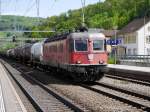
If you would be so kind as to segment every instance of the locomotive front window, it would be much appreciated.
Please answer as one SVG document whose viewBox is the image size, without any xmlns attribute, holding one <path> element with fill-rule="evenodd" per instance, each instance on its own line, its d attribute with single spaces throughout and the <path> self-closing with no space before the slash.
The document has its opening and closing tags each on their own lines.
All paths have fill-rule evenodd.
<svg viewBox="0 0 150 112">
<path fill-rule="evenodd" d="M 102 51 L 104 48 L 104 41 L 102 40 L 93 40 L 93 50 L 98 51 Z"/>
<path fill-rule="evenodd" d="M 75 40 L 75 50 L 78 51 L 87 51 L 87 40 Z"/>
</svg>

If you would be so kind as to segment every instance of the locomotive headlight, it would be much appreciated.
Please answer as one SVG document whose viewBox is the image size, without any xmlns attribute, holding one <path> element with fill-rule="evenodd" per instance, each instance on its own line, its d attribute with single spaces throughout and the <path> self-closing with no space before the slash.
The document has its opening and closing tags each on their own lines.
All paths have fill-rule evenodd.
<svg viewBox="0 0 150 112">
<path fill-rule="evenodd" d="M 77 60 L 79 61 L 76 61 L 76 64 L 81 64 L 81 61 Z"/>
<path fill-rule="evenodd" d="M 105 61 L 101 60 L 100 59 L 99 64 L 104 64 L 104 62 Z"/>
</svg>

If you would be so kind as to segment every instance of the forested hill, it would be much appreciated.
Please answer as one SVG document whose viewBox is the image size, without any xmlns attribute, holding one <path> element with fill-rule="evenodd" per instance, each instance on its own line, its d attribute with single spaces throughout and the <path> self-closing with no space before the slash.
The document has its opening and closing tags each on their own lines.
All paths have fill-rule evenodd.
<svg viewBox="0 0 150 112">
<path fill-rule="evenodd" d="M 38 24 L 38 19 L 37 18 L 29 17 L 19 16 L 7 15 L 4 15 L 0 16 L 0 31 L 12 30 L 16 29 L 17 30 L 22 30 L 29 29 Z M 44 21 L 44 19 L 40 18 L 40 21 Z"/>
<path fill-rule="evenodd" d="M 116 26 L 120 29 L 131 21 L 136 18 L 144 17 L 145 11 L 149 10 L 150 8 L 150 0 L 104 0 L 106 1 L 102 3 L 98 3 L 91 5 L 87 6 L 85 9 L 85 15 L 86 23 L 88 27 L 97 28 L 112 29 Z M 64 13 L 63 13 L 59 16 L 54 16 L 47 18 L 46 22 L 38 28 L 41 29 L 55 29 L 58 31 L 62 31 L 78 27 L 79 26 L 81 26 L 82 16 L 81 9 L 77 9 L 79 10 L 69 10 L 68 12 Z"/>
<path fill-rule="evenodd" d="M 98 3 L 85 7 L 85 19 L 86 25 L 90 28 L 95 28 L 112 29 L 116 27 L 116 25 L 119 30 L 131 21 L 136 18 L 140 18 L 145 16 L 145 13 L 150 16 L 150 0 L 104 0 L 106 1 L 102 3 Z M 48 17 L 45 21 L 45 19 L 40 18 L 40 25 L 38 24 L 37 19 L 37 18 L 26 17 L 20 16 L 0 16 L 0 30 L 4 30 L 19 29 L 28 29 L 32 28 L 32 30 L 44 30 L 46 31 L 55 29 L 58 32 L 67 31 L 70 29 L 79 28 L 77 27 L 81 26 L 82 20 L 82 9 L 77 9 L 79 10 L 70 10 L 59 15 L 60 16 L 56 16 Z M 50 35 L 50 33 L 26 33 L 27 36 L 36 37 L 46 37 Z"/>
</svg>

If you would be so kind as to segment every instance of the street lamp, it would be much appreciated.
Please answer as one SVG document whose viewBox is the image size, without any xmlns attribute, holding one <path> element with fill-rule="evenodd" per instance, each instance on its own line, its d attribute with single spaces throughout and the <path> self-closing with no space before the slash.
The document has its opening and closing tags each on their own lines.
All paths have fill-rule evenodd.
<svg viewBox="0 0 150 112">
<path fill-rule="evenodd" d="M 85 0 L 81 0 L 82 8 L 82 26 L 85 26 L 85 13 L 84 15 L 85 11 L 84 13 L 85 9 Z"/>
</svg>

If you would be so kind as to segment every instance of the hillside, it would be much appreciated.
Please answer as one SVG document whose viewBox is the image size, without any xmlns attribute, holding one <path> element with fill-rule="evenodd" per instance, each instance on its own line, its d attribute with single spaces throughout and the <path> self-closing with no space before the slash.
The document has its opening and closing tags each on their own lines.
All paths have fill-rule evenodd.
<svg viewBox="0 0 150 112">
<path fill-rule="evenodd" d="M 29 29 L 34 26 L 38 24 L 37 19 L 38 18 L 29 17 L 19 16 L 7 15 L 3 15 L 1 16 L 0 17 L 0 31 L 12 30 L 17 29 L 17 30 L 22 29 Z M 42 21 L 45 19 L 40 18 L 40 21 Z"/>
<path fill-rule="evenodd" d="M 117 29 L 120 29 L 126 25 L 131 21 L 136 18 L 140 18 L 149 15 L 150 11 L 150 0 L 104 0 L 106 1 L 102 3 L 98 3 L 85 7 L 85 21 L 86 25 L 90 28 L 97 28 L 110 29 L 114 29 L 117 25 Z M 72 29 L 80 27 L 82 23 L 82 9 L 77 9 L 79 10 L 70 10 L 59 15 L 60 16 L 55 16 L 49 17 L 45 19 L 40 18 L 40 24 L 38 24 L 37 19 L 37 18 L 26 17 L 20 16 L 1 16 L 0 19 L 0 30 L 8 30 L 21 29 L 26 30 L 30 29 L 35 30 L 45 30 L 47 31 L 52 30 L 56 30 L 56 33 L 68 31 L 70 29 Z M 31 37 L 47 37 L 54 33 L 25 33 L 26 36 Z M 146 15 L 145 12 L 147 12 L 147 13 Z"/>
<path fill-rule="evenodd" d="M 150 0 L 105 0 L 105 2 L 103 3 L 98 3 L 91 5 L 87 6 L 85 9 L 85 17 L 86 25 L 91 28 L 97 28 L 112 29 L 117 26 L 118 29 L 120 29 L 131 21 L 136 18 L 140 18 L 145 16 L 145 12 L 150 9 Z M 77 10 L 70 10 L 67 12 L 63 13 L 59 16 L 53 16 L 46 19 L 46 23 L 45 21 L 41 26 L 32 28 L 35 29 L 46 29 L 44 30 L 51 29 L 56 29 L 57 32 L 68 31 L 66 30 L 76 28 L 80 26 L 81 26 L 82 18 L 81 8 Z M 44 33 L 46 34 L 42 34 L 38 37 L 44 36 L 47 36 L 51 34 Z M 37 37 L 39 35 L 34 34 L 33 35 Z"/>
</svg>

